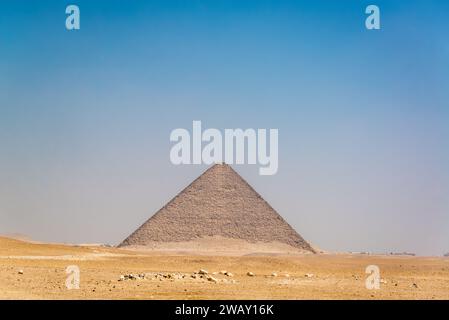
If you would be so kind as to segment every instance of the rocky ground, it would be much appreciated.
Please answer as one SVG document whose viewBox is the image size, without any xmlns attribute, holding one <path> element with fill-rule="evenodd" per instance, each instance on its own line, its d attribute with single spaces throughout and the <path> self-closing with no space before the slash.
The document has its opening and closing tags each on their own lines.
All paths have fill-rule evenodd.
<svg viewBox="0 0 449 320">
<path fill-rule="evenodd" d="M 0 237 L 0 299 L 7 299 L 449 299 L 449 258 L 434 258 L 395 256 L 339 255 L 324 254 L 320 255 L 248 255 L 244 256 L 178 255 L 171 252 L 140 252 L 94 246 L 75 246 L 35 244 Z M 379 290 L 367 290 L 365 284 L 366 277 L 365 270 L 368 265 L 377 265 L 380 270 L 381 282 Z M 76 265 L 80 271 L 80 288 L 68 290 L 66 286 L 67 275 L 66 270 L 69 265 Z"/>
</svg>

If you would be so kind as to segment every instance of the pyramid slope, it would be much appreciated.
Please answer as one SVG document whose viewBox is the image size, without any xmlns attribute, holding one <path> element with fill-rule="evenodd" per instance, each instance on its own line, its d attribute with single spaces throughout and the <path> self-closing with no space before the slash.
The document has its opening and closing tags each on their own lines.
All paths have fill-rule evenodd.
<svg viewBox="0 0 449 320">
<path fill-rule="evenodd" d="M 311 246 L 237 173 L 227 164 L 216 164 L 207 170 L 154 215 L 118 246 L 143 246 L 156 242 L 179 242 L 217 236 L 227 238 L 244 240 L 250 242 L 278 242 L 287 244 L 298 249 L 314 252 Z"/>
</svg>

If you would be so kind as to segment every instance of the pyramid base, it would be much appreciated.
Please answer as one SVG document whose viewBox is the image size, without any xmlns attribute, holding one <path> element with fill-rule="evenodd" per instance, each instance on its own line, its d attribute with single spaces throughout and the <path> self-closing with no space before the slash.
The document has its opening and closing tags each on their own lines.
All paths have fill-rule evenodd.
<svg viewBox="0 0 449 320">
<path fill-rule="evenodd" d="M 296 248 L 284 243 L 278 242 L 250 242 L 239 239 L 226 238 L 218 236 L 210 237 L 199 238 L 191 241 L 179 242 L 150 242 L 144 245 L 121 246 L 122 249 L 130 250 L 143 251 L 146 253 L 161 253 L 187 255 L 228 255 L 232 256 L 255 255 L 284 255 L 313 254 L 313 252 Z"/>
</svg>

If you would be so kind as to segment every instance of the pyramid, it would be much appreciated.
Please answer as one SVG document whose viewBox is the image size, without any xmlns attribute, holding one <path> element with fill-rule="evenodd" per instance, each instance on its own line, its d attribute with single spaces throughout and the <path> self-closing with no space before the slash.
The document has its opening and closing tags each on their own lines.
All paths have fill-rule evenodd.
<svg viewBox="0 0 449 320">
<path fill-rule="evenodd" d="M 251 243 L 280 243 L 303 251 L 314 252 L 313 248 L 269 205 L 242 177 L 227 164 L 215 164 L 195 180 L 121 243 L 118 247 L 131 246 L 149 246 L 155 243 L 167 243 L 186 242 L 209 237 L 217 237 L 242 240 Z"/>
</svg>

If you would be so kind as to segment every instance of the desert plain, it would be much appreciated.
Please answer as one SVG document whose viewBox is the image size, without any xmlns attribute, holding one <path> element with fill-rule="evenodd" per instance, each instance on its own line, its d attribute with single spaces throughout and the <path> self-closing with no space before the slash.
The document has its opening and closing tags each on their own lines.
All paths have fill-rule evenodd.
<svg viewBox="0 0 449 320">
<path fill-rule="evenodd" d="M 354 254 L 326 254 L 280 255 L 265 253 L 239 255 L 201 254 L 189 254 L 173 251 L 129 250 L 93 245 L 70 245 L 35 243 L 0 237 L 0 299 L 449 299 L 449 259 L 440 257 L 389 256 Z M 364 271 L 368 265 L 376 265 L 380 268 L 381 284 L 380 289 L 368 290 L 364 284 L 368 275 Z M 66 284 L 67 275 L 66 268 L 75 264 L 80 270 L 80 289 L 67 289 Z M 201 269 L 207 271 L 208 275 L 204 277 L 198 273 Z"/>
</svg>

